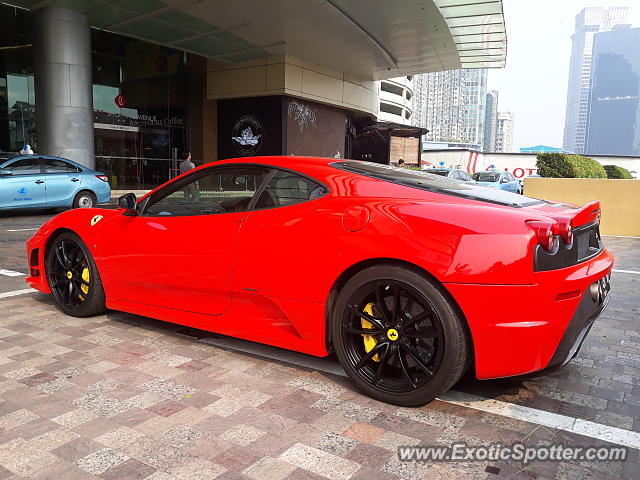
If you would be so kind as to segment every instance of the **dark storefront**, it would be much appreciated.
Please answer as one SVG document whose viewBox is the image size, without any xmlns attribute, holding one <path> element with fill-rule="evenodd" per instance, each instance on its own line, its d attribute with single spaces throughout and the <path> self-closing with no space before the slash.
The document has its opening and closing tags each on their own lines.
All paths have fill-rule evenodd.
<svg viewBox="0 0 640 480">
<path fill-rule="evenodd" d="M 350 147 L 350 136 L 348 128 L 350 116 L 345 110 L 305 100 L 284 96 L 269 96 L 253 98 L 218 100 L 218 154 L 220 159 L 244 156 L 267 155 L 307 155 L 344 158 Z"/>
<path fill-rule="evenodd" d="M 193 108 L 202 110 L 202 85 L 205 59 L 173 49 L 91 28 L 95 159 L 97 169 L 103 171 L 109 176 L 112 189 L 150 188 L 168 180 L 176 171 L 178 158 L 187 150 L 194 150 L 194 160 L 200 162 L 202 153 L 202 134 L 200 122 L 191 122 L 191 118 L 201 116 L 201 112 L 192 112 Z M 38 153 L 38 138 L 35 112 L 36 106 L 33 60 L 33 15 L 29 12 L 0 4 L 0 150 L 16 152 L 28 143 Z M 194 82 L 192 76 L 198 76 L 199 82 Z"/>
</svg>

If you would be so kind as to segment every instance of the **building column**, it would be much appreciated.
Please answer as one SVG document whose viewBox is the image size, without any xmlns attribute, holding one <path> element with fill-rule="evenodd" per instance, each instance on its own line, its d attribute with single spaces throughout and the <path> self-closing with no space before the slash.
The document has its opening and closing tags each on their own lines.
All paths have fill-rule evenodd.
<svg viewBox="0 0 640 480">
<path fill-rule="evenodd" d="M 34 34 L 34 65 L 36 100 L 36 118 L 38 149 L 36 153 L 66 157 L 90 168 L 95 168 L 94 145 L 92 91 L 92 57 L 90 31 L 87 17 L 77 11 L 61 8 L 44 8 L 35 11 Z"/>
</svg>

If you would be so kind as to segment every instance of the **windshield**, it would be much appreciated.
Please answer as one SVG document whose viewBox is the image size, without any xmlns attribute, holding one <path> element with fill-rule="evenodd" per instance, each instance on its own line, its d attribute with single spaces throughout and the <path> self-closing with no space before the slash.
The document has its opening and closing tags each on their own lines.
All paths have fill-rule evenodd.
<svg viewBox="0 0 640 480">
<path fill-rule="evenodd" d="M 472 175 L 472 177 L 475 181 L 482 182 L 498 182 L 500 178 L 500 174 L 498 173 L 494 173 L 480 172 Z"/>
<path fill-rule="evenodd" d="M 454 180 L 427 172 L 355 160 L 348 160 L 329 164 L 333 167 L 345 171 L 405 186 L 437 193 L 508 206 L 521 207 L 543 203 L 543 201 L 498 189 L 480 186 L 469 182 Z"/>
</svg>

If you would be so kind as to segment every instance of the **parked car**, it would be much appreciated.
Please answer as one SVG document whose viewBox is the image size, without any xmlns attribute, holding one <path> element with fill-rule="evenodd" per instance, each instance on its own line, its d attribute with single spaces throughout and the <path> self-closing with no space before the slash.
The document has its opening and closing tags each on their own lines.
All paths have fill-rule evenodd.
<svg viewBox="0 0 640 480">
<path fill-rule="evenodd" d="M 45 223 L 27 243 L 28 285 L 50 295 L 65 314 L 79 317 L 98 314 L 110 308 L 320 356 L 334 352 L 353 382 L 373 398 L 400 405 L 423 405 L 454 385 L 471 364 L 480 380 L 526 374 L 566 363 L 576 354 L 591 325 L 607 304 L 613 258 L 604 247 L 599 233 L 600 205 L 594 201 L 582 207 L 551 203 L 422 172 L 361 161 L 294 157 L 249 157 L 206 164 L 169 181 L 138 200 L 132 192 L 120 198 L 119 210 L 83 209 L 65 211 Z"/>
<path fill-rule="evenodd" d="M 460 169 L 442 168 L 429 168 L 424 170 L 425 172 L 445 177 L 452 179 L 466 181 L 473 181 L 472 177 L 465 171 Z"/>
<path fill-rule="evenodd" d="M 0 156 L 0 210 L 31 208 L 54 208 L 61 207 L 88 208 L 110 200 L 111 192 L 107 176 L 103 173 L 95 171 L 65 158 L 37 155 L 18 155 L 8 156 Z"/>
<path fill-rule="evenodd" d="M 521 194 L 522 190 L 520 183 L 510 172 L 493 170 L 489 170 L 473 173 L 472 178 L 481 185 L 489 187 L 492 187 L 511 192 Z"/>
</svg>

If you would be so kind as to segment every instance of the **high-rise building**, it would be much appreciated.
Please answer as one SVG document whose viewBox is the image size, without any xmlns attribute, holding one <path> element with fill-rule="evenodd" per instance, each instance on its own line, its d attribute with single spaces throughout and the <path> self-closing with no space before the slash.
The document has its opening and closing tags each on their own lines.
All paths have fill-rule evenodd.
<svg viewBox="0 0 640 480">
<path fill-rule="evenodd" d="M 412 76 L 398 77 L 379 81 L 379 107 L 378 120 L 387 121 L 403 124 L 410 124 L 412 116 L 413 78 Z"/>
<path fill-rule="evenodd" d="M 470 143 L 482 145 L 484 138 L 485 107 L 487 88 L 487 69 L 459 69 L 416 75 L 414 79 L 413 114 L 412 125 L 426 128 L 430 131 L 424 138 L 428 141 L 452 141 Z"/>
<path fill-rule="evenodd" d="M 503 152 L 508 153 L 512 151 L 513 141 L 513 127 L 514 123 L 513 116 L 510 112 L 498 112 L 497 118 L 495 140 L 495 149 L 492 151 L 499 152 Z"/>
<path fill-rule="evenodd" d="M 483 149 L 484 152 L 495 152 L 496 133 L 498 114 L 498 91 L 493 90 L 486 94 L 485 119 Z"/>
<path fill-rule="evenodd" d="M 593 38 L 596 33 L 611 30 L 614 26 L 626 23 L 629 9 L 625 7 L 612 7 L 608 8 L 596 7 L 584 8 L 576 17 L 575 26 L 575 32 L 572 38 L 572 51 L 570 64 L 565 123 L 563 149 L 577 153 L 585 153 L 586 125 L 590 93 Z"/>
<path fill-rule="evenodd" d="M 639 101 L 640 89 L 640 28 L 631 28 L 627 25 L 620 25 L 607 32 L 597 33 L 594 37 L 591 87 L 586 128 L 586 153 L 591 154 L 622 155 L 636 156 L 640 155 L 640 105 Z"/>
</svg>

